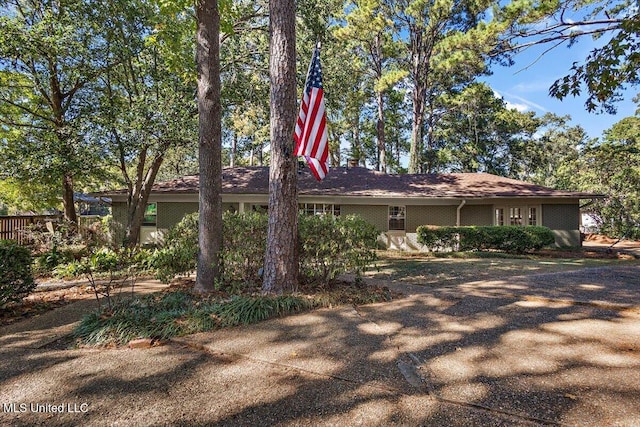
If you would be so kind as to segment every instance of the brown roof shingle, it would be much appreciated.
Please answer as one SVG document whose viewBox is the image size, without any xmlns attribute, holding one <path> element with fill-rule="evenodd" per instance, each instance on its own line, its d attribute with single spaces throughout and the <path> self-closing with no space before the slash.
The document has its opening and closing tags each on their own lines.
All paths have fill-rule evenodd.
<svg viewBox="0 0 640 427">
<path fill-rule="evenodd" d="M 595 194 L 557 190 L 521 181 L 484 173 L 422 174 L 391 175 L 358 167 L 352 168 L 339 167 L 331 169 L 324 181 L 318 183 L 306 167 L 298 174 L 298 187 L 300 195 L 358 196 L 377 197 L 466 198 L 533 197 L 584 198 L 602 197 Z M 268 194 L 269 167 L 237 167 L 223 169 L 223 194 Z M 152 193 L 177 194 L 198 193 L 199 176 L 194 175 L 157 183 L 153 187 Z M 106 194 L 122 194 L 124 189 Z"/>
</svg>

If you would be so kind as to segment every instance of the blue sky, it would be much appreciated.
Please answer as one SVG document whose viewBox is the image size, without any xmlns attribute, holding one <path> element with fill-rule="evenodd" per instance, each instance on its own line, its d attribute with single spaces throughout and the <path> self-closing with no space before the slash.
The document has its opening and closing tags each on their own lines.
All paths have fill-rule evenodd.
<svg viewBox="0 0 640 427">
<path fill-rule="evenodd" d="M 582 62 L 597 44 L 590 38 L 585 37 L 570 47 L 560 46 L 539 57 L 550 46 L 536 46 L 514 57 L 515 63 L 512 67 L 503 67 L 496 65 L 492 66 L 493 75 L 481 79 L 489 84 L 510 106 L 522 111 L 533 111 L 539 115 L 550 112 L 560 115 L 571 115 L 573 125 L 581 125 L 590 137 L 601 137 L 603 132 L 624 117 L 633 116 L 637 107 L 632 100 L 638 90 L 628 90 L 624 92 L 624 101 L 617 103 L 617 115 L 612 115 L 605 113 L 596 114 L 587 112 L 584 105 L 587 95 L 581 95 L 575 98 L 570 96 L 561 101 L 548 95 L 549 88 L 555 80 L 568 74 L 573 62 Z"/>
</svg>

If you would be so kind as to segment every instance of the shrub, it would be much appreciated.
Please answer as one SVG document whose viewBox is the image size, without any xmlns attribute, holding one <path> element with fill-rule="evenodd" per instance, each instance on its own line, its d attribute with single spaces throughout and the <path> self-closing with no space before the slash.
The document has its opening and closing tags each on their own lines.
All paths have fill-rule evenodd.
<svg viewBox="0 0 640 427">
<path fill-rule="evenodd" d="M 222 254 L 223 280 L 227 287 L 231 286 L 237 289 L 247 285 L 259 285 L 261 280 L 259 272 L 264 265 L 264 260 L 267 237 L 268 215 L 256 212 L 236 213 L 226 212 L 223 216 L 223 225 L 224 229 Z"/>
<path fill-rule="evenodd" d="M 523 253 L 530 250 L 538 250 L 546 246 L 551 245 L 556 241 L 552 232 L 548 227 L 534 226 L 491 226 L 469 227 L 444 227 L 422 226 L 417 229 L 418 241 L 433 250 L 455 250 L 468 251 L 497 250 L 513 253 Z"/>
<path fill-rule="evenodd" d="M 263 264 L 266 244 L 267 222 L 267 216 L 261 213 L 249 212 L 241 214 L 225 212 L 223 216 L 223 239 L 224 245 L 221 257 L 223 276 L 222 280 L 232 287 L 239 287 L 244 284 L 256 284 L 260 282 L 259 271 Z M 198 241 L 198 212 L 185 216 L 179 223 L 170 230 L 165 240 L 165 246 L 155 253 L 153 264 L 156 269 L 156 277 L 162 281 L 167 282 L 177 275 L 184 275 L 196 270 L 199 246 Z"/>
<path fill-rule="evenodd" d="M 349 272 L 361 273 L 370 263 L 376 259 L 376 252 L 378 232 L 374 226 L 357 216 L 301 215 L 299 220 L 300 270 L 302 278 L 312 282 L 329 283 L 341 274 Z"/>
<path fill-rule="evenodd" d="M 165 293 L 158 295 L 151 295 L 119 302 L 108 312 L 95 312 L 85 316 L 74 332 L 75 337 L 80 339 L 83 343 L 93 345 L 124 344 L 133 339 L 141 337 L 162 339 L 229 326 L 254 323 L 271 318 L 296 313 L 314 306 L 313 302 L 302 296 L 237 296 L 225 301 L 221 301 L 214 298 L 205 298 L 183 291 Z"/>
<path fill-rule="evenodd" d="M 348 272 L 361 272 L 376 256 L 377 232 L 374 226 L 355 216 L 336 217 L 330 216 L 311 216 L 301 215 L 299 219 L 299 237 L 300 270 L 302 278 L 311 282 L 330 282 L 340 274 Z M 221 254 L 222 270 L 222 282 L 227 289 L 239 290 L 243 288 L 259 286 L 261 279 L 258 273 L 264 264 L 268 218 L 266 214 L 254 212 L 240 213 L 226 212 L 223 217 L 223 249 Z M 155 253 L 153 265 L 156 269 L 156 277 L 167 282 L 177 275 L 186 274 L 196 269 L 198 249 L 198 214 L 194 213 L 186 216 L 168 233 L 164 247 Z"/>
<path fill-rule="evenodd" d="M 33 279 L 31 267 L 32 263 L 32 258 L 31 253 L 28 249 L 13 242 L 5 241 L 0 241 L 0 307 L 4 307 L 6 303 L 19 301 L 30 293 L 34 289 L 36 285 Z"/>
<path fill-rule="evenodd" d="M 99 304 L 102 298 L 106 300 L 109 307 L 113 307 L 112 298 L 114 291 L 121 291 L 125 285 L 131 286 L 133 292 L 136 277 L 150 268 L 151 258 L 149 250 L 137 248 L 132 249 L 126 248 L 115 249 L 104 248 L 91 248 L 92 252 L 78 260 L 57 266 L 54 273 L 59 277 L 70 278 L 83 277 L 87 279 Z"/>
<path fill-rule="evenodd" d="M 187 274 L 195 270 L 197 266 L 197 259 L 199 247 L 198 238 L 198 212 L 185 215 L 182 220 L 169 230 L 165 239 L 164 247 L 156 251 L 152 258 L 152 264 L 156 271 L 156 278 L 164 282 L 168 282 L 177 275 L 182 275 Z"/>
</svg>

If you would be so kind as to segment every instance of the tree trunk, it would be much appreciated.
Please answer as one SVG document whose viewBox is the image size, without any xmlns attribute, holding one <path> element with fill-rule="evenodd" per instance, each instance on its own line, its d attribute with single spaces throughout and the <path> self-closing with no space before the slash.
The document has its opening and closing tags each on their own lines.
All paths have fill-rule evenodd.
<svg viewBox="0 0 640 427">
<path fill-rule="evenodd" d="M 386 157 L 385 125 L 384 120 L 384 94 L 380 91 L 377 92 L 378 114 L 376 130 L 377 132 L 378 158 L 378 170 L 385 173 L 387 172 Z"/>
<path fill-rule="evenodd" d="M 199 126 L 199 250 L 195 290 L 201 292 L 210 292 L 214 290 L 215 282 L 220 273 L 220 256 L 222 248 L 222 208 L 221 189 L 222 185 L 221 144 L 221 111 L 220 94 L 221 90 L 219 54 L 219 31 L 220 19 L 217 0 L 201 0 L 196 7 L 197 29 L 196 39 L 197 45 L 196 49 Z"/>
<path fill-rule="evenodd" d="M 232 140 L 232 143 L 230 157 L 230 167 L 234 169 L 236 162 L 237 151 L 238 137 L 236 132 L 234 132 Z"/>
<path fill-rule="evenodd" d="M 298 259 L 297 230 L 298 226 L 297 179 L 297 161 L 293 154 L 294 145 L 293 136 L 296 117 L 296 61 L 295 38 L 295 0 L 269 0 L 270 18 L 270 119 L 271 157 L 269 191 L 269 214 L 267 243 L 264 273 L 263 292 L 279 294 L 287 290 L 291 291 L 296 289 L 299 268 Z"/>
<path fill-rule="evenodd" d="M 422 129 L 424 117 L 424 102 L 423 91 L 418 86 L 414 87 L 413 102 L 413 111 L 412 130 L 409 165 L 408 172 L 412 174 L 420 173 L 420 153 L 422 149 Z"/>
<path fill-rule="evenodd" d="M 353 160 L 357 160 L 357 165 L 359 166 L 366 167 L 366 159 L 363 152 L 360 136 L 360 117 L 358 113 L 354 114 L 353 134 L 353 138 L 351 150 L 351 159 L 347 159 L 348 161 Z"/>
<path fill-rule="evenodd" d="M 143 180 L 140 177 L 138 178 L 141 183 L 131 187 L 129 196 L 129 200 L 127 224 L 123 245 L 130 248 L 134 247 L 139 243 L 140 237 L 140 229 L 143 223 L 147 205 L 151 190 L 164 159 L 164 156 L 157 156 L 153 161 Z"/>
<path fill-rule="evenodd" d="M 74 200 L 74 190 L 73 177 L 68 174 L 64 174 L 62 185 L 63 187 L 63 197 L 64 217 L 66 221 L 77 224 L 78 220 Z"/>
</svg>

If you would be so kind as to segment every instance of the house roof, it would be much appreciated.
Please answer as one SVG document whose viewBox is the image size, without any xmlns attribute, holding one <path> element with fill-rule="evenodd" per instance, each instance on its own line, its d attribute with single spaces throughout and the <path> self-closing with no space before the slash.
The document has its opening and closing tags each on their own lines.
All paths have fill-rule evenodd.
<svg viewBox="0 0 640 427">
<path fill-rule="evenodd" d="M 323 182 L 318 182 L 311 174 L 308 168 L 301 169 L 298 176 L 298 185 L 299 195 L 362 197 L 381 197 L 398 198 L 409 197 L 432 198 L 463 198 L 467 199 L 484 198 L 521 197 L 586 198 L 597 198 L 603 196 L 590 193 L 557 190 L 521 181 L 484 173 L 424 174 L 410 174 L 392 175 L 359 167 L 348 168 L 344 167 L 332 168 Z M 223 194 L 268 194 L 269 167 L 236 167 L 223 169 Z M 197 193 L 199 186 L 199 175 L 192 175 L 168 181 L 155 183 L 151 193 L 160 194 L 182 194 Z M 103 193 L 107 195 L 124 194 L 126 190 Z"/>
</svg>

